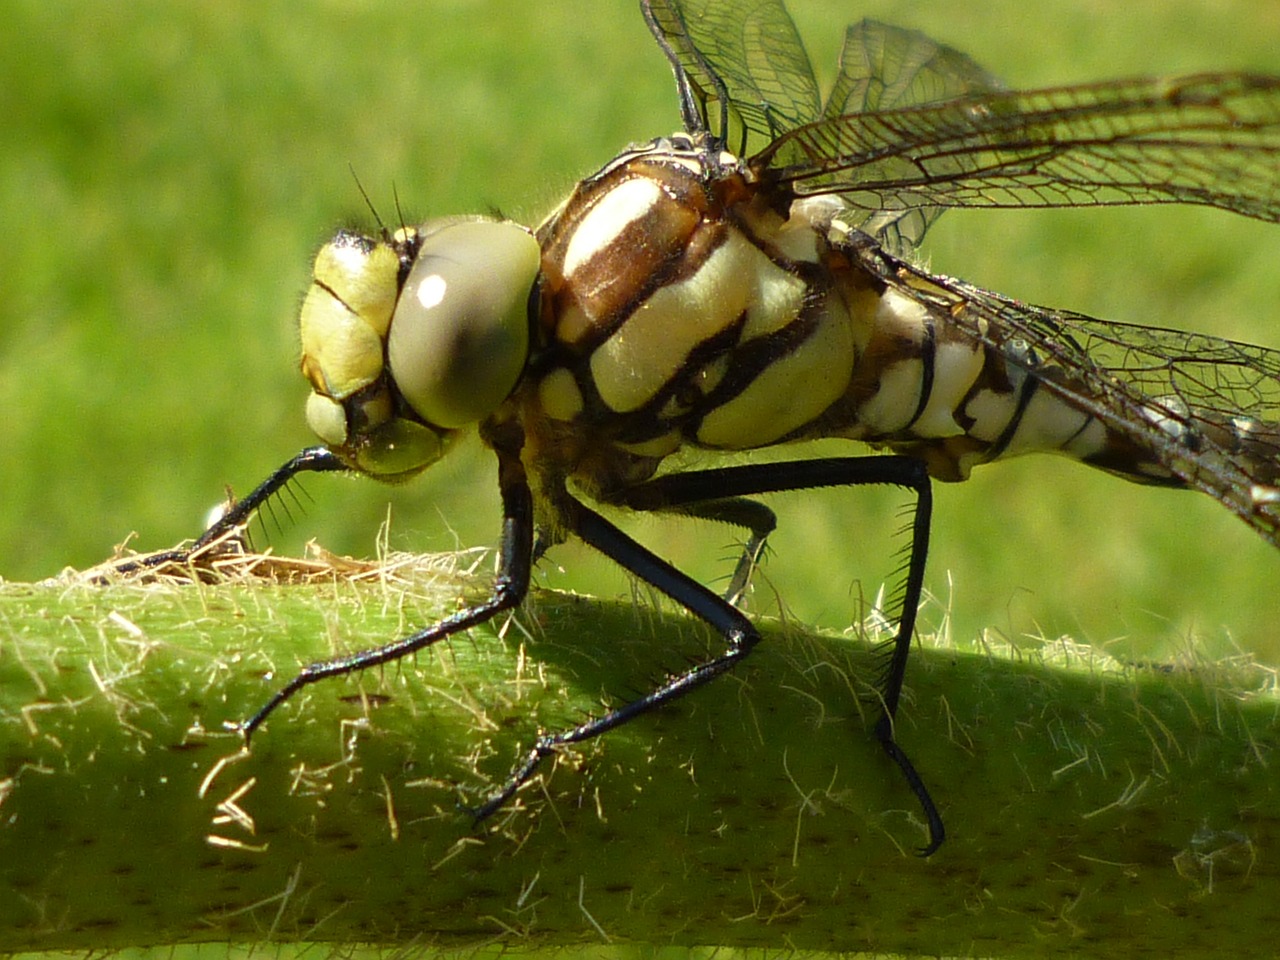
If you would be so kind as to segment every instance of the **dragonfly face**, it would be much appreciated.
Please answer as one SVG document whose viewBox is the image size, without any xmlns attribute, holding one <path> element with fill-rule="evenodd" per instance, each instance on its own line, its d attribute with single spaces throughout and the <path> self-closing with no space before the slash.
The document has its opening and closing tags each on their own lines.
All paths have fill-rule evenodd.
<svg viewBox="0 0 1280 960">
<path fill-rule="evenodd" d="M 302 369 L 314 389 L 307 403 L 307 421 L 320 438 L 352 468 L 385 480 L 405 479 L 439 459 L 456 430 L 490 416 L 511 391 L 527 362 L 529 343 L 528 317 L 530 292 L 539 268 L 539 247 L 529 231 L 510 222 L 460 219 L 433 223 L 378 241 L 344 231 L 321 249 L 314 266 L 314 279 L 301 311 Z"/>
<path fill-rule="evenodd" d="M 1268 221 L 1280 220 L 1280 78 L 1239 73 L 1124 82 L 1010 93 L 968 57 L 914 33 L 867 21 L 849 28 L 834 88 L 820 96 L 806 53 L 780 0 L 757 1 L 745 13 L 731 0 L 641 0 L 642 13 L 675 71 L 686 131 L 625 151 L 580 185 L 536 231 L 499 220 L 448 219 L 376 239 L 343 233 L 321 250 L 302 315 L 303 369 L 313 387 L 306 418 L 325 444 L 291 459 L 196 543 L 197 549 L 244 519 L 299 471 L 353 470 L 386 480 L 405 479 L 441 458 L 455 435 L 474 424 L 497 458 L 504 513 L 497 584 L 489 600 L 397 642 L 307 668 L 241 727 L 247 735 L 302 685 L 400 657 L 519 604 L 540 553 L 570 536 L 584 540 L 721 632 L 725 650 L 637 700 L 570 730 L 540 738 L 506 784 L 477 811 L 482 817 L 510 798 L 548 755 L 694 690 L 738 664 L 760 637 L 735 604 L 776 520 L 753 496 L 780 490 L 875 483 L 900 484 L 917 496 L 902 608 L 884 672 L 876 735 L 922 805 L 931 852 L 944 838 L 941 815 L 892 733 L 928 551 L 932 479 L 960 480 L 982 462 L 1036 450 L 1062 453 L 1140 482 L 1197 488 L 1221 501 L 1268 540 L 1280 544 L 1280 352 L 1177 331 L 1127 325 L 1021 303 L 913 265 L 911 251 L 944 208 L 1176 202 L 1208 204 Z M 747 531 L 746 545 L 725 597 L 716 596 L 642 547 L 588 506 L 587 500 L 729 523 Z M 819 437 L 857 439 L 885 455 L 662 472 L 676 450 L 740 451 Z"/>
</svg>

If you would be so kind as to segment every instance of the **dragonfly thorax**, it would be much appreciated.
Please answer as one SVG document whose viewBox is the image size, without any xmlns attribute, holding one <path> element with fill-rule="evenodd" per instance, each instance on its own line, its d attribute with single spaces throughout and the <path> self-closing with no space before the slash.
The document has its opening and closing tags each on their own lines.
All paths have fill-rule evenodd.
<svg viewBox="0 0 1280 960">
<path fill-rule="evenodd" d="M 538 232 L 543 251 L 543 286 L 534 376 L 522 388 L 531 411 L 525 418 L 547 417 L 594 449 L 603 444 L 623 455 L 660 459 L 684 446 L 741 450 L 777 443 L 801 432 L 845 392 L 858 354 L 856 324 L 825 263 L 824 223 L 811 217 L 817 209 L 830 217 L 830 206 L 814 205 L 788 219 L 766 204 L 734 157 L 688 139 L 655 142 L 626 153 L 584 183 Z"/>
</svg>

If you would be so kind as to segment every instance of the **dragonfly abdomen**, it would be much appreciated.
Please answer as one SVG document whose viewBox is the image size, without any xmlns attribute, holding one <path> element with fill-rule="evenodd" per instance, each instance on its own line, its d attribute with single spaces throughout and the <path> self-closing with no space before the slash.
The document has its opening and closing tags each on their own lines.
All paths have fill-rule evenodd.
<svg viewBox="0 0 1280 960">
<path fill-rule="evenodd" d="M 871 325 L 871 337 L 860 358 L 848 399 L 848 421 L 831 432 L 925 460 L 934 479 L 953 481 L 965 480 L 975 465 L 1028 453 L 1058 453 L 1140 483 L 1184 487 L 1185 480 L 1169 468 L 1170 450 L 1140 445 L 1128 434 L 1114 429 L 1095 412 L 1110 405 L 1102 397 L 1089 402 L 1089 391 L 1062 366 L 1038 356 L 1034 347 L 1007 336 L 1001 350 L 945 318 L 965 309 L 962 301 L 955 299 L 950 310 L 926 309 L 921 302 L 888 287 L 881 293 Z M 1167 422 L 1168 447 L 1179 443 L 1191 449 L 1198 437 L 1172 407 L 1148 410 L 1148 416 Z"/>
</svg>

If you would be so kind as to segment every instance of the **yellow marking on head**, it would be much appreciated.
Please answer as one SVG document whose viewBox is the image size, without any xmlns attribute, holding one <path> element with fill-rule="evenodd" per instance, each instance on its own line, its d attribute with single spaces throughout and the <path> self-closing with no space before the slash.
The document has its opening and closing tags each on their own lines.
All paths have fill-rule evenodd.
<svg viewBox="0 0 1280 960">
<path fill-rule="evenodd" d="M 380 337 L 386 334 L 399 292 L 397 282 L 399 259 L 397 252 L 386 243 L 372 241 L 343 232 L 334 240 L 324 245 L 317 255 L 313 267 L 313 278 L 334 292 L 351 311 L 361 317 Z"/>
<path fill-rule="evenodd" d="M 319 250 L 313 265 L 313 282 L 304 300 L 300 315 L 300 334 L 302 349 L 302 370 L 316 390 L 340 400 L 375 381 L 383 369 L 383 343 L 397 299 L 399 260 L 397 252 L 388 244 L 343 231 Z"/>
<path fill-rule="evenodd" d="M 338 399 L 342 399 L 373 382 L 381 374 L 383 365 L 383 341 L 377 329 L 319 284 L 313 282 L 304 300 L 300 317 L 303 372 L 316 390 Z"/>
<path fill-rule="evenodd" d="M 336 447 L 346 443 L 348 436 L 345 408 L 338 402 L 321 394 L 313 392 L 307 398 L 305 409 L 306 422 L 313 432 L 326 444 Z"/>
</svg>

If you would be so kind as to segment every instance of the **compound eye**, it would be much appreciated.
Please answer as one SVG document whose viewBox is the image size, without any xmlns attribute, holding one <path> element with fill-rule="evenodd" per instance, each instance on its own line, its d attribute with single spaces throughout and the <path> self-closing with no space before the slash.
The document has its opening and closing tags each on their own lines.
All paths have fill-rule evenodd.
<svg viewBox="0 0 1280 960">
<path fill-rule="evenodd" d="M 502 221 L 451 221 L 433 231 L 430 225 L 424 228 L 421 247 L 403 287 L 391 323 L 387 344 L 389 370 L 399 392 L 426 423 L 450 429 L 476 422 L 490 415 L 510 395 L 526 363 L 529 349 L 529 297 L 540 267 L 540 246 L 528 230 L 518 224 Z"/>
</svg>

